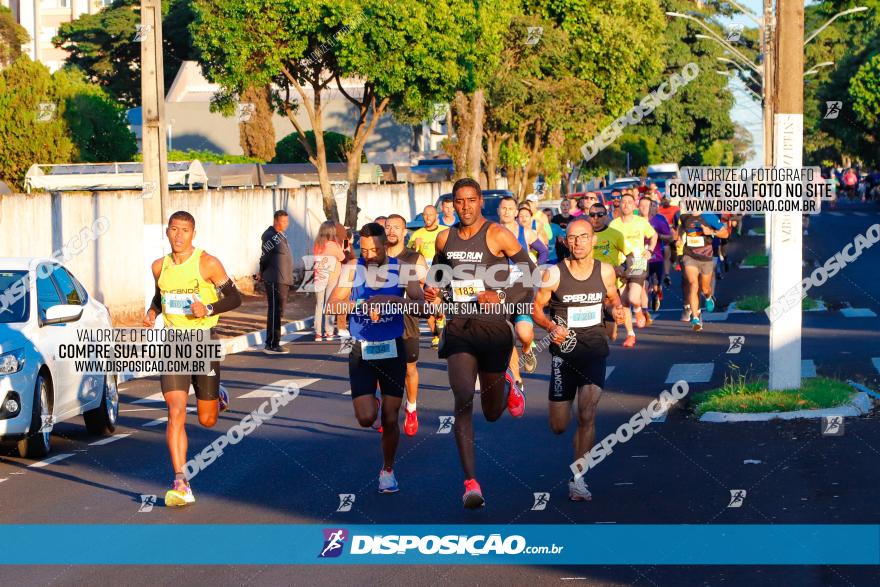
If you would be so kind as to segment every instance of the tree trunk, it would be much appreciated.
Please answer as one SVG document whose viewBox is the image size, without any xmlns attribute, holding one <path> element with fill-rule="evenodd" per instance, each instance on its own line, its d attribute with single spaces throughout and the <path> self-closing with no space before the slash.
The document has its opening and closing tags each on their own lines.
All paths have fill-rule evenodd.
<svg viewBox="0 0 880 587">
<path fill-rule="evenodd" d="M 274 157 L 276 144 L 274 127 L 272 121 L 273 112 L 270 103 L 270 89 L 264 85 L 263 87 L 249 87 L 241 94 L 241 102 L 252 105 L 248 110 L 242 112 L 239 123 L 240 143 L 245 156 L 256 158 L 269 163 Z"/>
<path fill-rule="evenodd" d="M 471 129 L 471 134 L 468 138 L 467 175 L 479 181 L 481 176 L 481 165 L 480 167 L 482 149 L 483 129 L 483 125 L 485 113 L 485 104 L 484 93 L 481 88 L 472 93 L 470 107 L 472 124 Z"/>
<path fill-rule="evenodd" d="M 497 180 L 498 164 L 500 152 L 500 148 L 509 135 L 505 133 L 500 133 L 492 131 L 486 132 L 486 147 L 482 154 L 482 160 L 485 166 L 486 171 L 487 189 L 497 189 Z"/>
<path fill-rule="evenodd" d="M 454 181 L 468 176 L 468 165 L 469 151 L 473 129 L 473 117 L 468 96 L 459 91 L 453 100 L 451 107 L 455 138 L 452 138 L 452 128 L 450 128 L 449 137 L 446 143 L 446 148 L 453 160 L 454 168 Z"/>
</svg>

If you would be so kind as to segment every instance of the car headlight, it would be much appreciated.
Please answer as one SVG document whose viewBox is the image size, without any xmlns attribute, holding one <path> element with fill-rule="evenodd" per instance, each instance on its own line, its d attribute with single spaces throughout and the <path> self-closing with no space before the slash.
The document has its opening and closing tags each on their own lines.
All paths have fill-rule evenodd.
<svg viewBox="0 0 880 587">
<path fill-rule="evenodd" d="M 18 372 L 24 367 L 25 359 L 25 353 L 24 349 L 20 349 L 1 354 L 0 355 L 0 375 L 10 374 Z"/>
</svg>

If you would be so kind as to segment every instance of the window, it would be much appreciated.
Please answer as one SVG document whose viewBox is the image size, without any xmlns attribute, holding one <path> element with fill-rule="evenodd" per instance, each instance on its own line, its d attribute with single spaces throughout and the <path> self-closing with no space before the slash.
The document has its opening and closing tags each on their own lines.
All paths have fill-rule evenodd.
<svg viewBox="0 0 880 587">
<path fill-rule="evenodd" d="M 45 318 L 46 311 L 49 307 L 62 304 L 62 299 L 55 284 L 50 276 L 45 275 L 49 271 L 37 269 L 37 292 L 38 310 L 41 318 Z"/>
<path fill-rule="evenodd" d="M 9 323 L 24 322 L 28 320 L 30 295 L 27 271 L 10 271 L 2 270 L 0 274 L 0 307 L 0 323 Z"/>
<path fill-rule="evenodd" d="M 55 270 L 52 275 L 56 282 L 60 291 L 64 303 L 74 305 L 83 305 L 84 301 L 81 297 L 79 292 L 70 274 L 62 267 L 56 265 Z"/>
</svg>

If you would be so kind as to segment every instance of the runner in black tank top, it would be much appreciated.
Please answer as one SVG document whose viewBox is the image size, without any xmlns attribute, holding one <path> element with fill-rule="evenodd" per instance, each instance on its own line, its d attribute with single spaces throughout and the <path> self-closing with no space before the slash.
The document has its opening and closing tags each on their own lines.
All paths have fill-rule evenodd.
<svg viewBox="0 0 880 587">
<path fill-rule="evenodd" d="M 479 375 L 483 415 L 489 421 L 498 420 L 506 407 L 515 418 L 521 416 L 525 406 L 524 397 L 518 389 L 506 383 L 505 373 L 514 343 L 512 326 L 508 320 L 510 313 L 501 303 L 528 302 L 532 292 L 521 285 L 509 287 L 479 279 L 494 274 L 499 281 L 507 278 L 510 260 L 527 268 L 530 276 L 535 267 L 511 231 L 486 220 L 481 215 L 483 200 L 478 181 L 466 177 L 453 185 L 453 203 L 460 220 L 459 224 L 438 235 L 436 246 L 437 252 L 430 274 L 435 274 L 434 266 L 457 269 L 457 274 L 446 293 L 449 305 L 439 356 L 448 360 L 448 374 L 455 401 L 454 431 L 465 479 L 464 505 L 468 508 L 480 507 L 484 502 L 475 474 L 472 415 L 476 380 Z M 430 284 L 425 290 L 426 301 L 439 303 L 444 299 L 437 284 Z M 484 276 L 478 272 L 494 265 L 501 265 L 497 272 L 488 271 Z M 466 272 L 468 279 L 460 278 Z"/>
<path fill-rule="evenodd" d="M 534 299 L 533 318 L 535 323 L 551 333 L 552 339 L 550 349 L 552 360 L 549 394 L 550 425 L 555 434 L 562 434 L 568 426 L 573 401 L 577 395 L 578 426 L 574 443 L 575 461 L 591 449 L 595 441 L 595 422 L 596 410 L 605 380 L 606 358 L 609 352 L 607 337 L 603 322 L 603 304 L 607 302 L 618 325 L 623 322 L 625 313 L 616 288 L 616 276 L 613 266 L 593 258 L 593 229 L 588 221 L 579 218 L 567 224 L 566 240 L 571 256 L 544 272 L 541 287 Z M 569 481 L 569 498 L 575 501 L 587 501 L 592 497 L 581 475 Z M 549 303 L 550 317 L 544 314 L 544 309 Z"/>
</svg>

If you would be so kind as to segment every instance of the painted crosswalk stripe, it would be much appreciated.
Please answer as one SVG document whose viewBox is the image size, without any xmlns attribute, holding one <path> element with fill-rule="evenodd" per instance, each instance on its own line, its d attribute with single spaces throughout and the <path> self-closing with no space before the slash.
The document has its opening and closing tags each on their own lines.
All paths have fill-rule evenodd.
<svg viewBox="0 0 880 587">
<path fill-rule="evenodd" d="M 153 403 L 160 402 L 165 403 L 164 396 L 160 391 L 149 396 L 131 402 L 132 404 L 136 404 Z"/>
<path fill-rule="evenodd" d="M 878 315 L 870 309 L 866 308 L 842 308 L 840 311 L 842 315 L 848 318 L 858 318 L 875 317 Z"/>
<path fill-rule="evenodd" d="M 682 364 L 673 364 L 666 379 L 665 383 L 674 383 L 680 380 L 683 380 L 689 383 L 702 383 L 709 382 L 712 377 L 714 369 L 714 363 L 684 363 Z"/>
<path fill-rule="evenodd" d="M 343 393 L 343 395 L 346 395 L 351 396 L 352 393 L 351 388 Z"/>
<path fill-rule="evenodd" d="M 8 480 L 8 478 L 0 478 L 0 483 L 2 483 Z"/>
<path fill-rule="evenodd" d="M 283 392 L 286 386 L 291 385 L 295 385 L 301 389 L 306 387 L 320 380 L 316 378 L 300 378 L 298 379 L 283 379 L 257 389 L 242 395 L 237 399 L 268 398 L 273 397 Z"/>
<path fill-rule="evenodd" d="M 806 359 L 801 361 L 801 378 L 812 378 L 817 376 L 816 367 L 814 361 L 810 359 Z"/>
<path fill-rule="evenodd" d="M 160 425 L 168 421 L 168 416 L 166 416 L 143 424 L 144 427 L 152 427 Z M 187 412 L 190 413 L 198 411 L 196 407 L 187 407 Z"/>
<path fill-rule="evenodd" d="M 608 379 L 614 370 L 615 370 L 616 366 L 606 366 L 605 377 L 606 381 Z"/>
<path fill-rule="evenodd" d="M 72 453 L 63 453 L 48 458 L 42 461 L 37 462 L 32 464 L 27 467 L 29 468 L 42 468 L 52 464 L 68 458 L 75 455 Z"/>
<path fill-rule="evenodd" d="M 831 211 L 827 214 L 838 217 L 844 216 L 844 214 L 840 212 Z"/>
<path fill-rule="evenodd" d="M 106 445 L 121 439 L 131 436 L 131 433 L 126 433 L 124 434 L 117 434 L 110 437 L 106 438 L 90 443 L 89 446 L 99 446 Z"/>
</svg>

